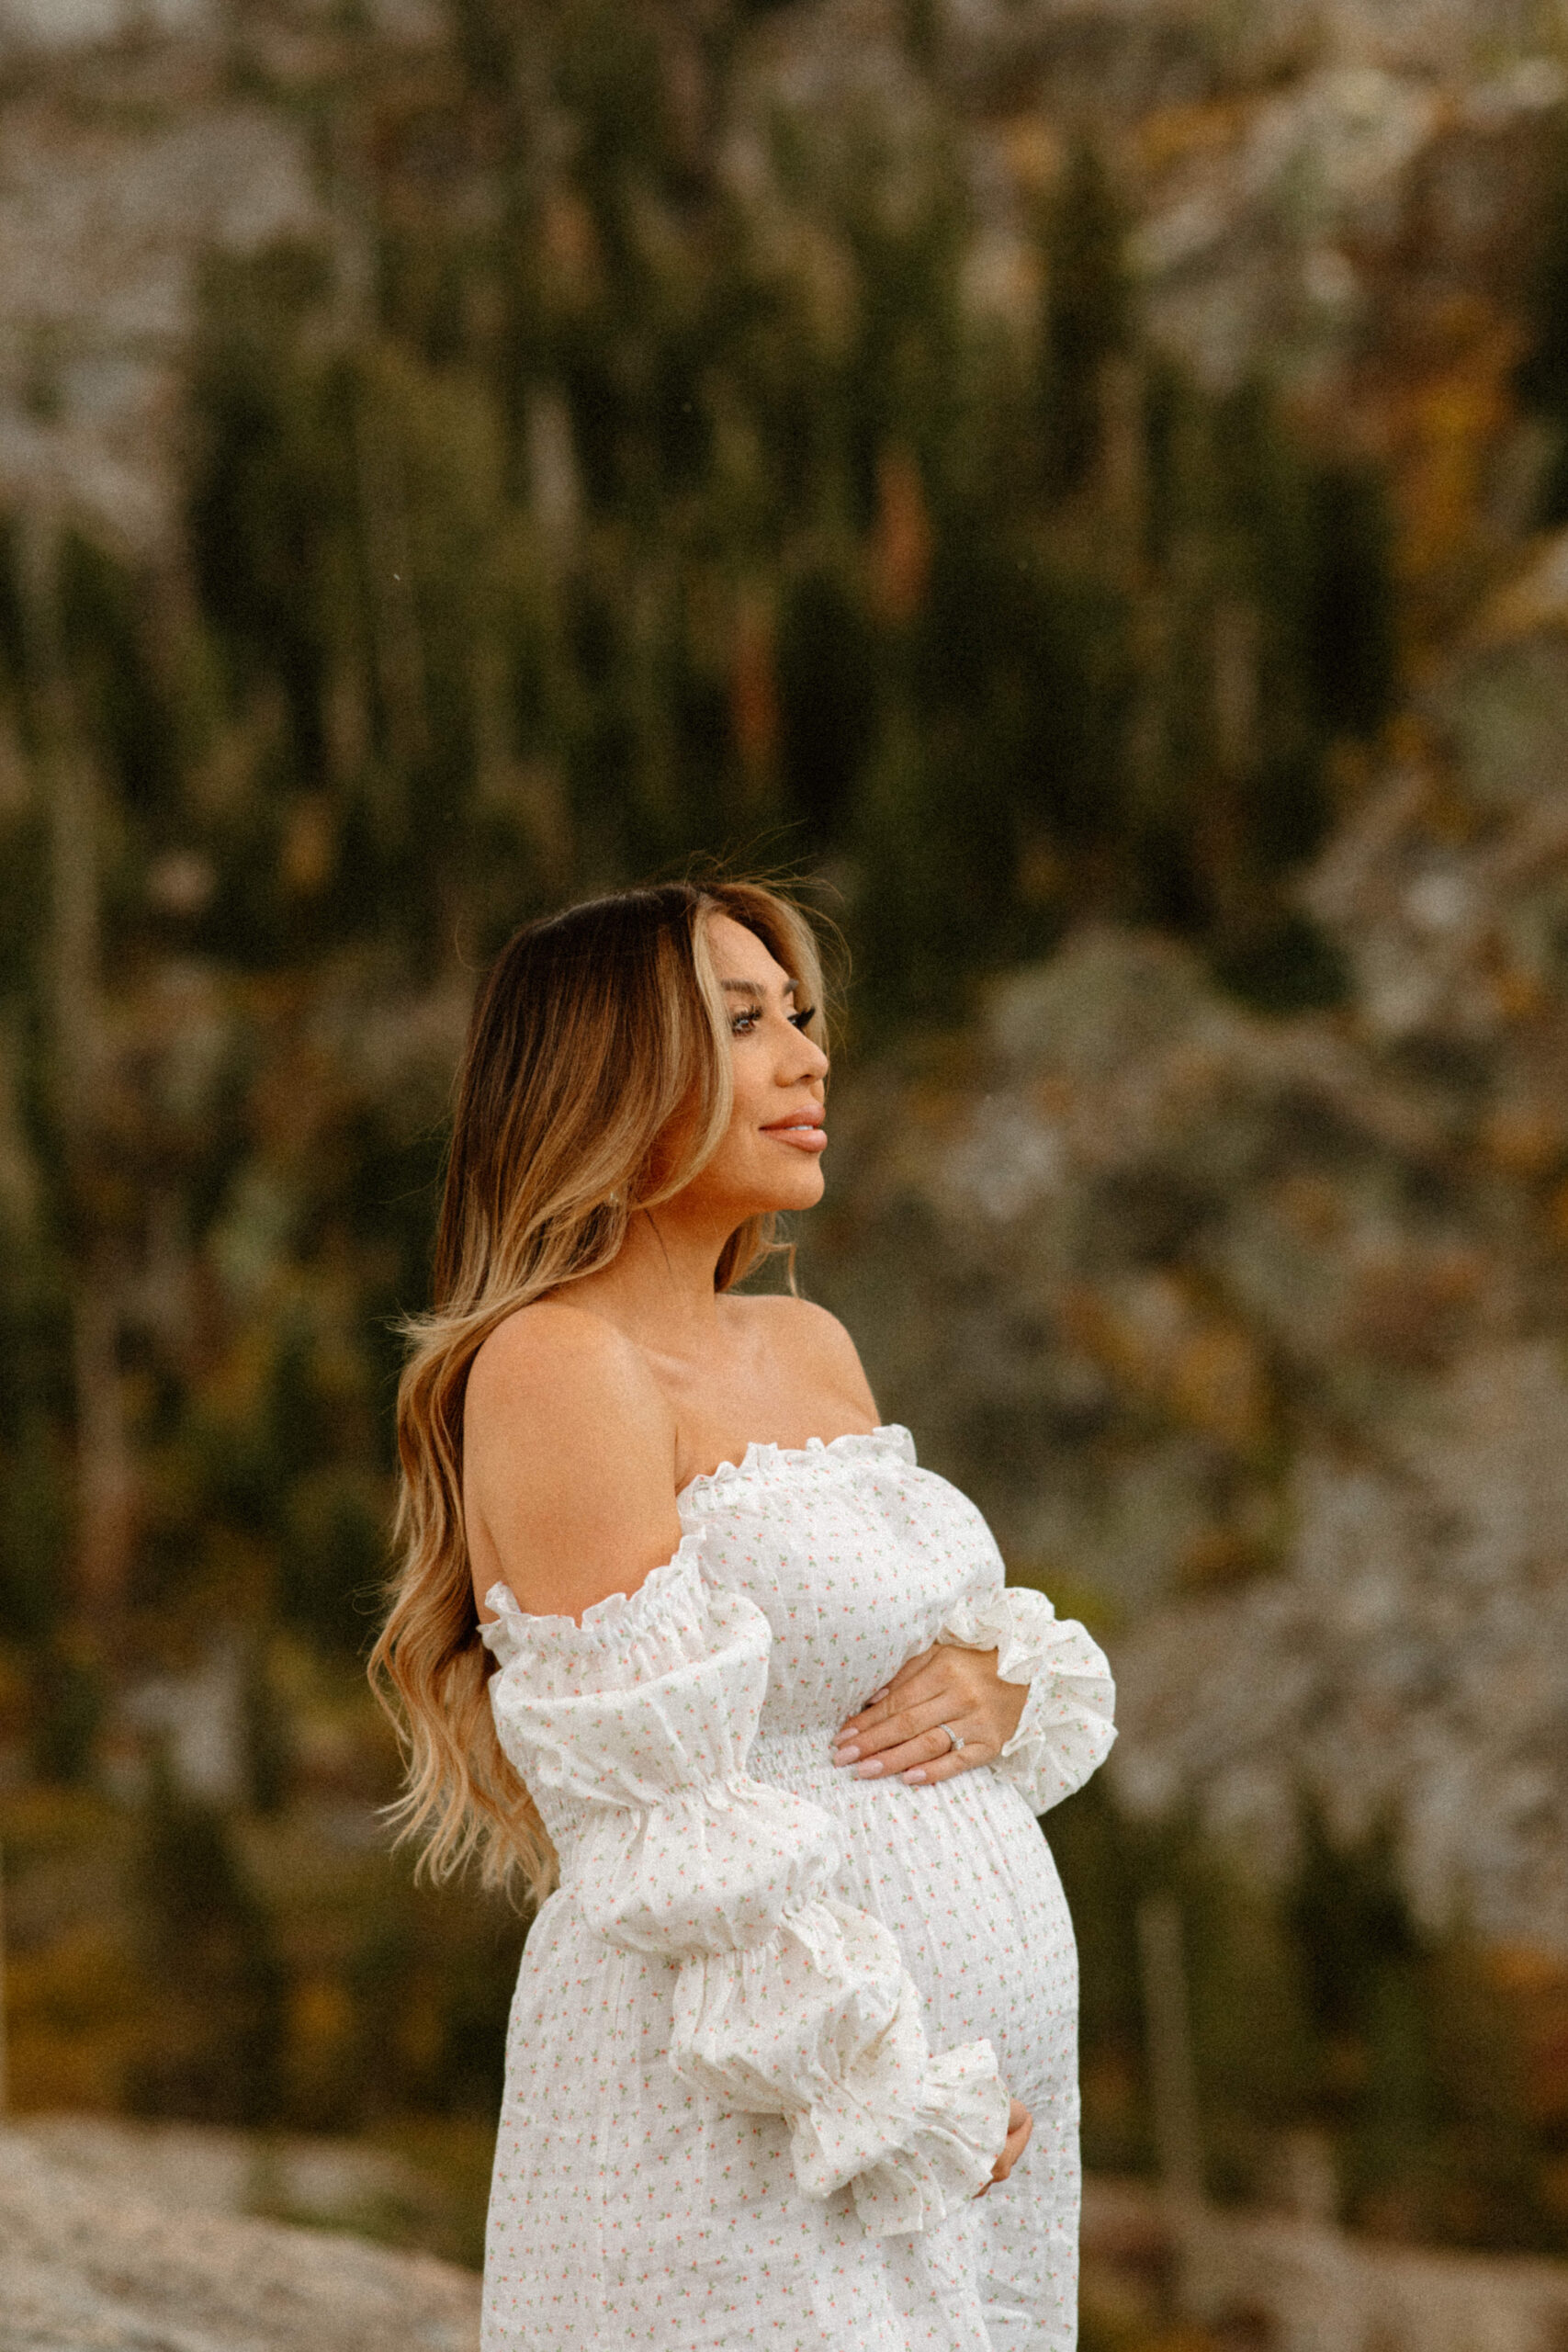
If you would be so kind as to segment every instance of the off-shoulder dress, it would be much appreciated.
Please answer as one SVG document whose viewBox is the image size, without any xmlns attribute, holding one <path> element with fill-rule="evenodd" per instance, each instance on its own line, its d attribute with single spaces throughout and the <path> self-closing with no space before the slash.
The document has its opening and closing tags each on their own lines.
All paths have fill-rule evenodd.
<svg viewBox="0 0 1568 2352">
<path fill-rule="evenodd" d="M 682 1492 L 680 1549 L 638 1589 L 570 1619 L 529 1617 L 502 1585 L 491 1590 L 491 1702 L 502 1746 L 533 1792 L 560 1854 L 561 1882 L 529 1932 L 513 2009 L 487 2239 L 483 2346 L 490 2352 L 1067 2352 L 1075 2342 L 1078 2177 L 1075 1946 L 1057 1876 L 1035 1816 L 1085 1781 L 1111 1745 L 1111 1681 L 1097 1645 L 1033 1590 L 1010 1588 L 982 1516 L 949 1482 L 918 1466 L 908 1430 L 889 1426 L 793 1451 L 763 1443 Z M 861 1779 L 830 1762 L 833 1733 L 915 1652 L 937 1639 L 998 1651 L 1001 1675 L 1030 1687 L 1020 1727 L 997 1764 L 923 1786 Z M 1009 2091 L 1034 2110 L 1034 2138 L 1009 2180 L 976 2199 L 1005 2137 Z"/>
</svg>

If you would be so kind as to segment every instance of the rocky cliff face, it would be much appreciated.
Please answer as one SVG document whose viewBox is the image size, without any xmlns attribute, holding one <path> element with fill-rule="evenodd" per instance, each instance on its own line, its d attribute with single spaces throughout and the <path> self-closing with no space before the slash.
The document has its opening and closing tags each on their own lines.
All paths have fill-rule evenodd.
<svg viewBox="0 0 1568 2352">
<path fill-rule="evenodd" d="M 1128 1629 L 1113 1645 L 1123 1694 L 1115 1783 L 1135 1811 L 1189 1808 L 1262 1858 L 1288 1859 L 1303 1795 L 1346 1837 L 1393 1826 L 1413 1897 L 1429 1920 L 1461 1911 L 1486 1932 L 1568 1948 L 1568 823 L 1561 644 L 1548 592 L 1563 558 L 1552 548 L 1429 701 L 1426 727 L 1340 830 L 1303 891 L 1347 958 L 1352 1000 L 1340 1014 L 1268 1023 L 1224 1001 L 1184 952 L 1141 935 L 1091 930 L 996 992 L 985 1027 L 940 1073 L 867 1086 L 853 1107 L 852 1197 L 821 1276 L 871 1332 L 873 1361 L 902 1368 L 883 1404 L 930 1433 L 937 1460 L 979 1476 L 1021 1573 L 1116 1596 Z"/>
<path fill-rule="evenodd" d="M 844 115 L 912 147 L 957 130 L 974 212 L 966 282 L 975 305 L 1027 327 L 1038 298 L 1036 215 L 1075 126 L 1106 145 L 1136 217 L 1130 254 L 1155 336 L 1213 384 L 1233 384 L 1259 366 L 1292 383 L 1342 436 L 1387 455 L 1403 422 L 1389 401 L 1388 368 L 1443 375 L 1461 355 L 1483 375 L 1484 328 L 1528 262 L 1546 153 L 1568 85 L 1540 12 L 1501 0 L 1423 0 L 1423 6 L 1292 0 L 1231 12 L 1185 0 L 954 0 L 913 13 L 890 0 L 771 9 L 725 34 L 723 96 L 703 47 L 722 12 L 660 11 L 671 105 L 746 209 L 768 207 L 770 124 Z M 254 251 L 280 237 L 353 238 L 353 192 L 321 161 L 355 140 L 354 91 L 442 85 L 448 18 L 431 0 L 380 0 L 348 24 L 325 5 L 280 6 L 277 0 L 0 0 L 0 119 L 6 155 L 0 179 L 0 492 L 50 480 L 90 516 L 147 549 L 164 537 L 176 431 L 172 367 L 188 328 L 194 266 L 206 250 Z M 571 143 L 564 119 L 546 110 L 536 128 L 543 176 Z M 909 27 L 919 18 L 925 78 L 913 68 Z"/>
<path fill-rule="evenodd" d="M 247 253 L 320 226 L 306 144 L 284 111 L 238 96 L 205 11 L 175 5 L 148 12 L 49 0 L 35 9 L 0 6 L 0 492 L 7 505 L 44 493 L 139 552 L 164 551 L 170 537 L 172 484 L 181 426 L 176 370 L 189 333 L 197 265 L 209 249 Z"/>
</svg>

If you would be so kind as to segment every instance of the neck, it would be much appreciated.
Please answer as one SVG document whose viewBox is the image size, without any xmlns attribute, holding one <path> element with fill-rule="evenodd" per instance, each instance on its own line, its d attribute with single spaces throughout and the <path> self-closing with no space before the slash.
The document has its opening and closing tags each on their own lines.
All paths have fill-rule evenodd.
<svg viewBox="0 0 1568 2352">
<path fill-rule="evenodd" d="M 714 1273 L 732 1227 L 700 1216 L 682 1215 L 676 1203 L 635 1213 L 620 1252 L 600 1275 L 587 1278 L 581 1289 L 596 1291 L 627 1335 L 660 1352 L 682 1356 L 711 1342 L 719 1321 Z"/>
</svg>

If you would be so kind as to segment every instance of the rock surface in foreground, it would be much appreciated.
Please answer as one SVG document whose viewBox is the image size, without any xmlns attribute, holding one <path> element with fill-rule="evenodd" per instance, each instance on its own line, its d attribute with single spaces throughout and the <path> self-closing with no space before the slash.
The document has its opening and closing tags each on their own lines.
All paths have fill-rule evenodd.
<svg viewBox="0 0 1568 2352">
<path fill-rule="evenodd" d="M 383 2352 L 392 2344 L 414 2352 L 471 2352 L 478 2343 L 479 2281 L 470 2274 L 426 2256 L 382 2250 L 349 2237 L 196 2211 L 177 2218 L 161 2205 L 92 2187 L 79 2170 L 52 2157 L 23 2132 L 0 2132 L 0 2352 Z"/>
<path fill-rule="evenodd" d="M 1209 2210 L 1177 2230 L 1156 2190 L 1145 2182 L 1105 2177 L 1086 2179 L 1083 2215 L 1083 2307 L 1112 2340 L 1152 2340 L 1164 2311 L 1168 2282 L 1178 2267 L 1216 2332 L 1216 2337 L 1179 2340 L 1269 2346 L 1273 2352 L 1548 2352 L 1568 2341 L 1568 2265 L 1529 2257 L 1458 2253 L 1352 2237 L 1324 2222 L 1276 2212 Z"/>
</svg>

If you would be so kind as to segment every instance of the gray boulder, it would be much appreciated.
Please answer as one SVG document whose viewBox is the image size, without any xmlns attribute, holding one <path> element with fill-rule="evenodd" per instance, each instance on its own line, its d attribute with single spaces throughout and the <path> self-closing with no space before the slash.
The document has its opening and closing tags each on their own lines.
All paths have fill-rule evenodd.
<svg viewBox="0 0 1568 2352">
<path fill-rule="evenodd" d="M 73 2161 L 68 2149 L 53 2154 L 42 2137 L 18 2130 L 0 2130 L 0 2352 L 474 2352 L 479 2337 L 479 2281 L 473 2275 L 424 2256 L 383 2250 L 351 2237 L 198 2210 L 180 2212 L 156 2196 L 146 2197 L 120 2174 Z"/>
</svg>

